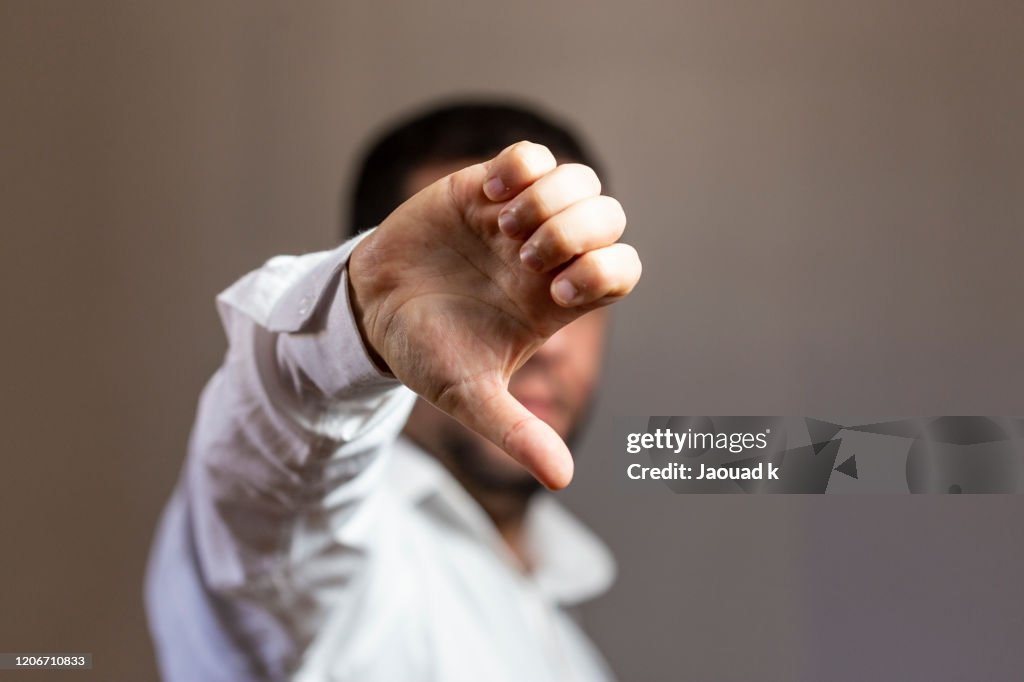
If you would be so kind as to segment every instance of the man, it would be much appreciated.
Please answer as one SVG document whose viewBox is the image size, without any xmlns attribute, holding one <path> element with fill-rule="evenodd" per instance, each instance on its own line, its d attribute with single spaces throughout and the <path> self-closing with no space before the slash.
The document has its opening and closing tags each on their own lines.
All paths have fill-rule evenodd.
<svg viewBox="0 0 1024 682">
<path fill-rule="evenodd" d="M 552 490 L 567 486 L 574 466 L 566 444 L 586 407 L 598 371 L 606 305 L 629 293 L 641 273 L 636 251 L 618 242 L 626 220 L 616 200 L 601 195 L 597 175 L 584 164 L 558 164 L 548 147 L 521 141 L 488 160 L 454 145 L 373 186 L 402 187 L 409 199 L 380 221 L 379 227 L 330 252 L 273 259 L 217 297 L 229 343 L 228 358 L 204 390 L 183 476 L 160 525 L 147 582 L 147 603 L 162 670 L 167 680 L 517 680 L 599 680 L 611 677 L 597 653 L 562 609 L 608 587 L 612 569 L 605 549 L 534 484 L 531 475 Z M 466 107 L 446 110 L 455 130 L 467 130 Z M 426 129 L 413 123 L 402 130 L 421 140 Z M 366 168 L 383 158 L 371 152 Z"/>
</svg>

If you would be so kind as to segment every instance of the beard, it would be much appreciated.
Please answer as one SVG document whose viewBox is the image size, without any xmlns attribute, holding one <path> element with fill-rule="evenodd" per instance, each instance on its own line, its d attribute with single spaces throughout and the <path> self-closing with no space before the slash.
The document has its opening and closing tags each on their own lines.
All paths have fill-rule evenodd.
<svg viewBox="0 0 1024 682">
<path fill-rule="evenodd" d="M 484 450 L 497 448 L 481 437 L 453 420 L 444 427 L 442 434 L 442 456 L 447 460 L 456 477 L 462 479 L 471 486 L 485 492 L 522 497 L 530 497 L 543 487 L 530 473 L 518 466 L 496 464 L 494 460 L 497 453 L 489 453 Z"/>
</svg>

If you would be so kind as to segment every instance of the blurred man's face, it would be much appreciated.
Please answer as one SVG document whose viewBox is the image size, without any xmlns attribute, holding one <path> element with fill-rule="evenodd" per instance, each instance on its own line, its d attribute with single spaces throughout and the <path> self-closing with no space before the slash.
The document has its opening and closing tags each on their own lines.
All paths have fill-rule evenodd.
<svg viewBox="0 0 1024 682">
<path fill-rule="evenodd" d="M 543 345 L 511 379 L 509 390 L 525 407 L 549 424 L 567 441 L 582 424 L 595 389 L 600 369 L 607 319 L 606 309 L 601 309 L 584 315 L 560 330 Z M 412 439 L 454 468 L 457 476 L 471 480 L 474 485 L 494 490 L 535 490 L 539 485 L 518 463 L 500 449 L 423 400 L 418 400 L 405 430 Z M 430 164 L 421 167 L 409 175 L 404 189 L 406 198 L 445 176 L 483 159 L 466 159 L 454 162 Z"/>
</svg>

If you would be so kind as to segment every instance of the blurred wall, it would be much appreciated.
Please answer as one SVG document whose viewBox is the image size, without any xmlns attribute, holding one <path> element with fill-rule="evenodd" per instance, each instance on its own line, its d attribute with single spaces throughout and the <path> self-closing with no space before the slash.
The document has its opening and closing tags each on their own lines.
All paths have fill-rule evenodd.
<svg viewBox="0 0 1024 682">
<path fill-rule="evenodd" d="M 52 675 L 54 679 L 141 680 L 156 675 L 141 606 L 141 580 L 152 527 L 178 472 L 199 389 L 223 356 L 224 343 L 211 300 L 217 291 L 273 254 L 329 248 L 339 232 L 339 189 L 349 180 L 352 157 L 366 134 L 406 108 L 452 93 L 520 93 L 579 123 L 607 160 L 645 264 L 644 281 L 617 317 L 611 364 L 589 444 L 597 451 L 615 414 L 1024 414 L 1020 258 L 1024 244 L 1024 5 L 1008 2 L 778 2 L 486 3 L 56 2 L 0 2 L 0 187 L 3 194 L 3 445 L 0 587 L 0 651 L 92 651 L 96 670 Z M 1024 549 L 1020 498 L 913 499 L 621 498 L 612 488 L 613 462 L 590 459 L 565 497 L 613 545 L 622 566 L 618 587 L 582 612 L 589 629 L 624 680 L 841 679 L 885 678 L 885 671 L 918 671 L 927 680 L 983 669 L 980 679 L 1010 679 L 1021 666 Z M 891 614 L 900 631 L 918 634 L 892 642 Z"/>
</svg>

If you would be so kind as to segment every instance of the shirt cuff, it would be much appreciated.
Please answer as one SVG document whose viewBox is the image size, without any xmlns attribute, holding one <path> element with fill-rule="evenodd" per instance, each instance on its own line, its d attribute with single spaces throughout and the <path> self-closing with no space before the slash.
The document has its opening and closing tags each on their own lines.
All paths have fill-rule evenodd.
<svg viewBox="0 0 1024 682">
<path fill-rule="evenodd" d="M 274 307 L 267 327 L 272 331 L 283 332 L 279 338 L 279 358 L 283 365 L 293 365 L 314 383 L 325 397 L 343 399 L 400 386 L 394 375 L 381 371 L 372 360 L 356 323 L 349 295 L 347 263 L 353 249 L 367 232 L 340 247 L 289 288 Z"/>
</svg>

